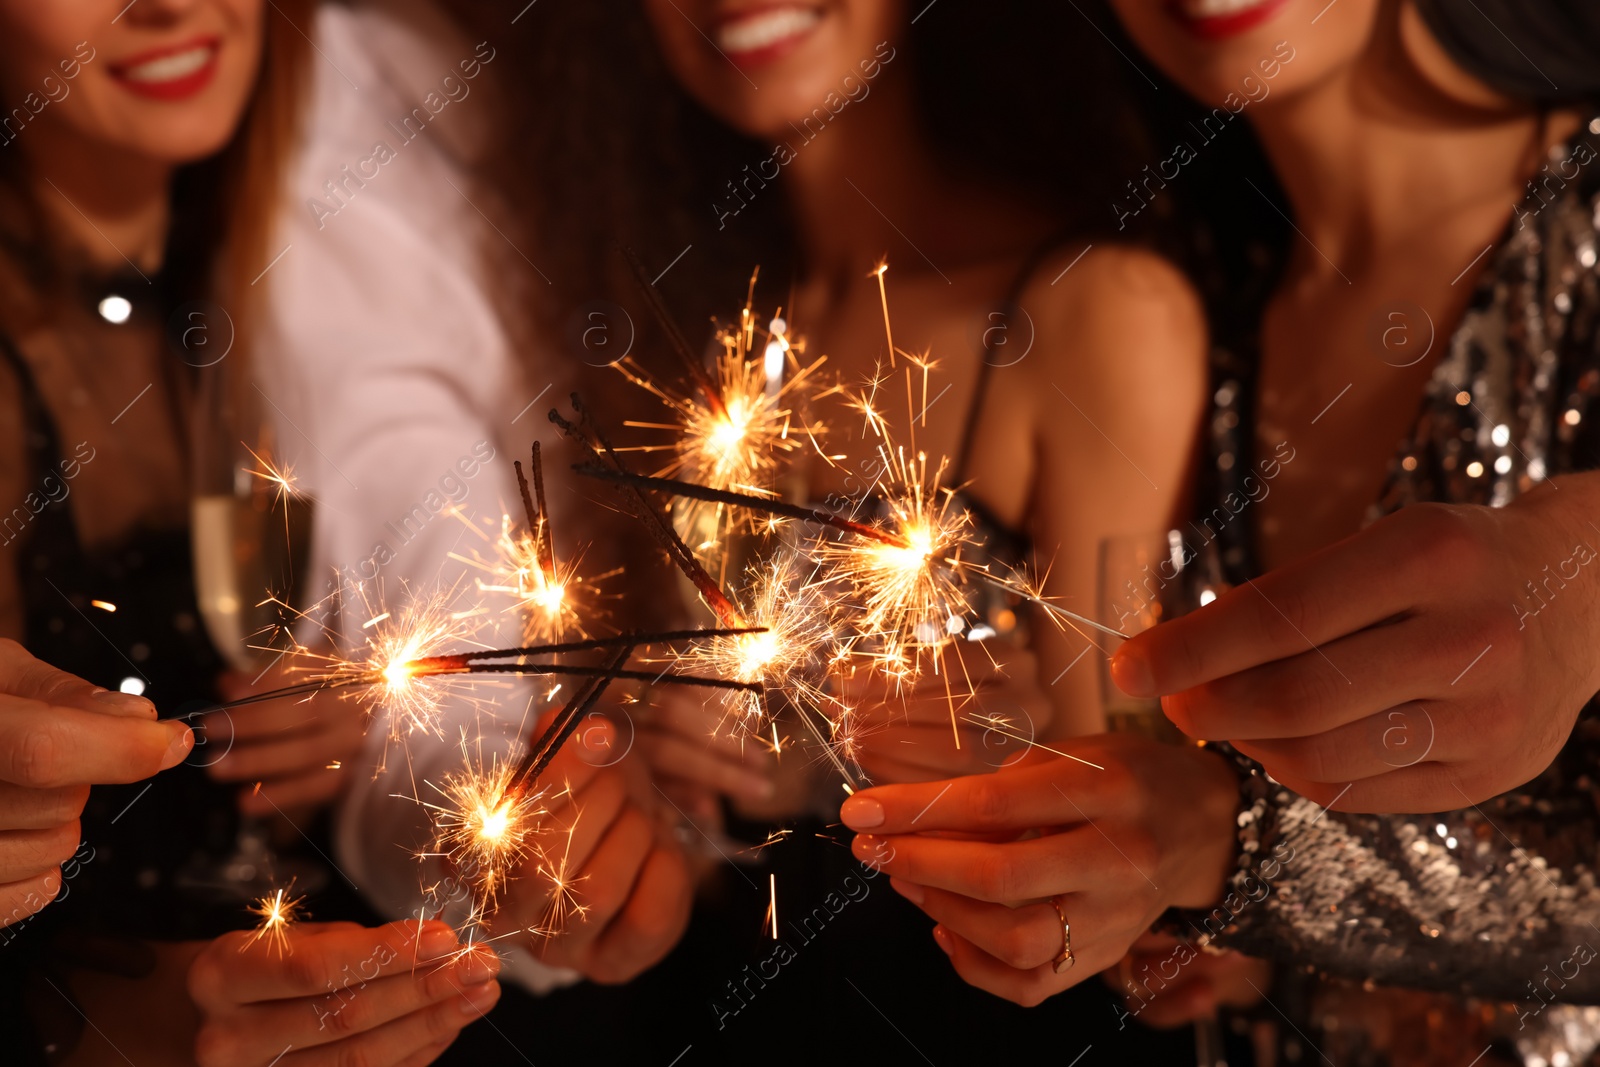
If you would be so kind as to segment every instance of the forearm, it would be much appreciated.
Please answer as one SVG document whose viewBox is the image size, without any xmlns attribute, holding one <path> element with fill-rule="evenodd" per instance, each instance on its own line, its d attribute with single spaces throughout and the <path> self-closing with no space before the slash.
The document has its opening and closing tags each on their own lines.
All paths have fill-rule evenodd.
<svg viewBox="0 0 1600 1067">
<path fill-rule="evenodd" d="M 1600 1003 L 1600 933 L 1593 923 L 1600 914 L 1600 890 L 1595 883 L 1596 812 L 1592 798 L 1571 785 L 1596 756 L 1600 722 L 1586 716 L 1558 763 L 1531 785 L 1479 805 L 1440 815 L 1356 815 L 1331 812 L 1258 775 L 1247 783 L 1239 833 L 1239 863 L 1219 904 L 1178 914 L 1174 933 L 1210 936 L 1222 947 L 1349 977 L 1387 984 L 1515 1000 Z"/>
</svg>

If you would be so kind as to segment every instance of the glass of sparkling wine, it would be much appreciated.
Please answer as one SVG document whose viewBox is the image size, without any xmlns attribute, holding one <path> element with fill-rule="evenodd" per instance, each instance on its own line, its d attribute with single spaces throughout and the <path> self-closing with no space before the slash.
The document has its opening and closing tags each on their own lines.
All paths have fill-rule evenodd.
<svg viewBox="0 0 1600 1067">
<path fill-rule="evenodd" d="M 1096 609 L 1100 623 L 1129 637 L 1211 602 L 1226 588 L 1213 553 L 1186 543 L 1182 530 L 1166 530 L 1107 538 L 1100 541 L 1097 574 Z M 1121 691 L 1110 677 L 1109 655 L 1103 659 L 1100 674 L 1102 705 L 1110 731 L 1136 733 L 1167 744 L 1194 744 L 1163 715 L 1159 699 L 1131 697 Z M 1214 1014 L 1195 1023 L 1196 1061 L 1198 1067 L 1227 1067 L 1219 1020 Z M 1111 637 L 1105 651 L 1112 654 L 1121 641 Z"/>
<path fill-rule="evenodd" d="M 242 393 L 238 376 L 226 361 L 200 370 L 192 432 L 193 466 L 190 530 L 198 608 L 213 644 L 233 668 L 256 678 L 282 658 L 296 610 L 302 609 L 312 524 L 312 500 L 297 491 L 276 458 L 260 412 Z M 233 852 L 218 868 L 194 879 L 246 898 L 272 890 L 275 860 L 270 843 L 270 825 L 265 819 L 242 817 Z M 296 880 L 304 889 L 309 872 L 296 872 Z"/>
</svg>

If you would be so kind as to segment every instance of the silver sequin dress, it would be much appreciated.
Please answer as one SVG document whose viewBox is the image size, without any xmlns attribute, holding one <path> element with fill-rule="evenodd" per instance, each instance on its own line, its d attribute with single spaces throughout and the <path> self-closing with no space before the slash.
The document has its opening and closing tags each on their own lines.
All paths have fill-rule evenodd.
<svg viewBox="0 0 1600 1067">
<path fill-rule="evenodd" d="M 1559 1008 L 1560 1004 L 1600 1004 L 1600 889 L 1596 883 L 1596 845 L 1600 838 L 1600 713 L 1591 701 L 1556 763 L 1530 784 L 1474 807 L 1430 816 L 1374 816 L 1332 813 L 1274 783 L 1243 759 L 1245 803 L 1239 817 L 1239 866 L 1224 904 L 1213 912 L 1178 914 L 1177 928 L 1218 934 L 1214 943 L 1325 976 L 1516 1003 L 1497 1011 L 1505 1058 L 1483 1062 L 1582 1064 L 1600 1038 L 1600 1009 Z M 1596 269 L 1600 209 L 1600 119 L 1552 154 L 1552 164 L 1583 158 L 1587 168 L 1515 218 L 1483 268 L 1474 297 L 1428 385 L 1414 427 L 1394 458 L 1390 476 L 1371 519 L 1421 500 L 1500 506 L 1541 482 L 1600 465 L 1600 273 Z M 1204 500 L 1215 506 L 1251 471 L 1249 403 L 1254 391 L 1251 345 L 1240 344 L 1216 353 L 1210 467 Z M 1216 568 L 1234 584 L 1255 574 L 1247 523 L 1233 523 L 1207 548 Z M 1324 1035 L 1302 981 L 1297 1024 Z M 1365 1052 L 1336 1062 L 1394 1063 L 1358 1041 L 1341 1047 Z"/>
</svg>

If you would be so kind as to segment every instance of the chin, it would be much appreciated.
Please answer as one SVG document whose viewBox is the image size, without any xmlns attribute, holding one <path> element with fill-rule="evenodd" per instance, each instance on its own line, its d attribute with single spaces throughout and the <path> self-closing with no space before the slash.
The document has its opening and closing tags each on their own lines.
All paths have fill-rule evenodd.
<svg viewBox="0 0 1600 1067">
<path fill-rule="evenodd" d="M 124 148 L 144 157 L 174 166 L 182 166 L 202 161 L 218 154 L 228 146 L 238 128 L 233 124 L 196 122 L 165 124 L 137 132 L 123 141 Z"/>
</svg>

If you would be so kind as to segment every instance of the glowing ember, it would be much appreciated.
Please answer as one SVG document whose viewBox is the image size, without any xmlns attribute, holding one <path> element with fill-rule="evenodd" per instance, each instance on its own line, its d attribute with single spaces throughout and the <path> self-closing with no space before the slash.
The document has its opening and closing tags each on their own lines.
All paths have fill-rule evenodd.
<svg viewBox="0 0 1600 1067">
<path fill-rule="evenodd" d="M 304 896 L 292 896 L 293 882 L 287 887 L 278 889 L 254 902 L 248 909 L 259 921 L 253 936 L 241 946 L 241 952 L 264 939 L 281 955 L 289 951 L 287 930 L 302 917 Z"/>
</svg>

